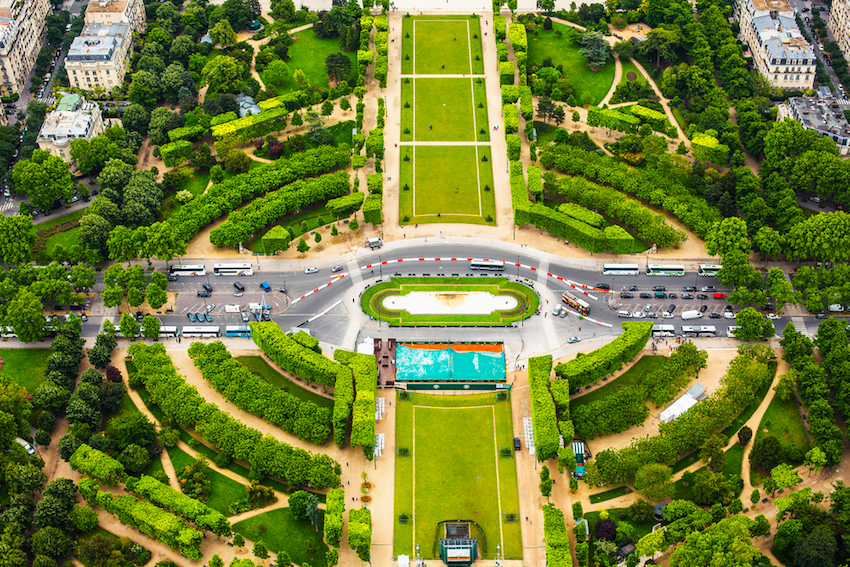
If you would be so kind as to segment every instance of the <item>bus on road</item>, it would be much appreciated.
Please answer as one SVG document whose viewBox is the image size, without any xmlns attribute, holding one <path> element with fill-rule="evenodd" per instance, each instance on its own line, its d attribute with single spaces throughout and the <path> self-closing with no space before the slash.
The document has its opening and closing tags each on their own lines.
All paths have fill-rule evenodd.
<svg viewBox="0 0 850 567">
<path fill-rule="evenodd" d="M 213 270 L 215 275 L 220 276 L 253 276 L 253 271 L 252 264 L 248 263 L 234 263 L 230 264 L 224 263 L 216 263 Z"/>
<path fill-rule="evenodd" d="M 177 326 L 161 326 L 159 332 L 159 338 L 176 338 L 178 335 L 178 330 Z"/>
<path fill-rule="evenodd" d="M 170 266 L 169 273 L 176 276 L 206 276 L 205 265 L 201 264 L 202 265 L 178 265 Z"/>
<path fill-rule="evenodd" d="M 602 271 L 603 275 L 619 276 L 620 275 L 639 275 L 639 266 L 636 264 L 603 264 L 603 269 Z"/>
<path fill-rule="evenodd" d="M 716 337 L 716 327 L 711 325 L 694 326 L 690 326 L 682 325 L 682 331 L 683 335 L 687 336 L 704 337 Z"/>
<path fill-rule="evenodd" d="M 505 262 L 503 261 L 493 260 L 473 259 L 470 263 L 470 269 L 477 270 L 483 270 L 502 271 L 504 270 Z"/>
<path fill-rule="evenodd" d="M 722 265 L 704 264 L 699 264 L 698 269 L 698 275 L 705 277 L 712 277 L 716 276 L 718 272 L 722 269 Z"/>
<path fill-rule="evenodd" d="M 652 326 L 651 335 L 653 337 L 675 337 L 675 328 L 673 325 L 655 324 Z"/>
<path fill-rule="evenodd" d="M 220 337 L 220 326 L 184 326 L 182 329 L 182 337 Z"/>
<path fill-rule="evenodd" d="M 233 325 L 225 327 L 225 337 L 250 337 L 252 336 L 250 327 L 246 325 Z"/>
<path fill-rule="evenodd" d="M 647 265 L 646 275 L 651 276 L 685 276 L 685 269 L 683 265 Z"/>
<path fill-rule="evenodd" d="M 564 292 L 562 296 L 562 301 L 570 307 L 577 311 L 581 314 L 585 316 L 589 315 L 590 311 L 590 305 L 585 301 L 568 292 Z"/>
</svg>

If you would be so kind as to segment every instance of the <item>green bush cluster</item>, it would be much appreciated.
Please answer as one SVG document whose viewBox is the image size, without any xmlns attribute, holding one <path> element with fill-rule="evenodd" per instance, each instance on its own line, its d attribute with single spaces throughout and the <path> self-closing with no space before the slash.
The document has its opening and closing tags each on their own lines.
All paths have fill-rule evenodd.
<svg viewBox="0 0 850 567">
<path fill-rule="evenodd" d="M 370 130 L 366 139 L 366 157 L 374 157 L 378 160 L 382 160 L 384 157 L 384 147 L 383 128 L 375 128 Z"/>
<path fill-rule="evenodd" d="M 170 141 L 173 142 L 180 140 L 198 141 L 202 138 L 206 130 L 203 125 L 199 124 L 187 126 L 168 131 L 168 136 Z"/>
<path fill-rule="evenodd" d="M 71 468 L 94 479 L 100 483 L 112 487 L 114 487 L 126 477 L 123 465 L 115 459 L 98 450 L 93 448 L 86 444 L 81 444 L 71 456 L 69 463 Z"/>
<path fill-rule="evenodd" d="M 571 388 L 580 388 L 590 384 L 615 371 L 623 364 L 636 356 L 645 346 L 650 336 L 653 323 L 650 321 L 632 322 L 622 324 L 624 333 L 608 344 L 594 351 L 564 363 L 559 363 L 555 368 L 555 372 L 558 378 L 567 380 Z"/>
<path fill-rule="evenodd" d="M 238 114 L 232 110 L 228 112 L 224 113 L 211 117 L 210 126 L 216 126 L 220 124 L 234 120 L 238 119 Z"/>
<path fill-rule="evenodd" d="M 298 180 L 251 202 L 244 207 L 231 212 L 224 223 L 210 232 L 210 242 L 218 246 L 230 246 L 235 247 L 241 242 L 246 242 L 261 229 L 292 212 L 317 202 L 344 195 L 350 191 L 350 177 L 346 171 L 338 171 L 317 178 Z M 354 196 L 359 195 L 362 202 L 362 194 L 354 192 Z"/>
<path fill-rule="evenodd" d="M 509 85 L 501 85 L 502 101 L 503 105 L 511 103 L 515 103 L 519 100 L 520 94 L 520 86 L 511 84 Z"/>
<path fill-rule="evenodd" d="M 520 136 L 517 134 L 507 134 L 506 136 L 508 159 L 513 162 L 515 161 L 519 161 L 521 157 L 521 148 L 522 144 Z M 516 109 L 514 106 L 513 112 L 513 116 L 516 117 Z M 507 116 L 506 118 L 506 133 L 507 131 Z"/>
<path fill-rule="evenodd" d="M 495 38 L 497 42 L 501 42 L 506 38 L 506 34 L 507 22 L 505 17 L 496 15 L 498 16 L 494 16 L 494 28 Z"/>
<path fill-rule="evenodd" d="M 534 110 L 533 103 L 532 91 L 531 87 L 525 85 L 520 87 L 520 113 L 525 121 L 530 121 L 533 117 Z"/>
<path fill-rule="evenodd" d="M 343 488 L 337 488 L 329 491 L 326 498 L 326 507 L 324 521 L 324 538 L 327 543 L 335 548 L 339 548 L 342 535 L 343 527 L 343 516 L 345 509 L 345 496 Z"/>
<path fill-rule="evenodd" d="M 348 537 L 348 546 L 357 553 L 361 561 L 369 561 L 371 548 L 372 532 L 371 514 L 369 509 L 363 508 L 358 509 L 353 509 L 349 511 Z"/>
<path fill-rule="evenodd" d="M 142 475 L 140 479 L 132 485 L 132 492 L 152 503 L 194 523 L 199 528 L 210 532 L 220 537 L 231 534 L 231 524 L 222 513 L 191 497 L 149 476 Z"/>
<path fill-rule="evenodd" d="M 388 44 L 389 40 L 387 31 L 378 31 L 374 36 L 374 42 L 376 51 L 379 56 L 382 55 L 386 56 L 388 53 Z"/>
<path fill-rule="evenodd" d="M 369 461 L 373 458 L 375 433 L 375 417 L 377 390 L 377 367 L 375 356 L 356 353 L 337 348 L 334 352 L 334 359 L 351 368 L 354 377 L 355 389 L 355 397 L 352 414 L 351 446 L 360 445 Z"/>
<path fill-rule="evenodd" d="M 699 368 L 705 367 L 707 356 L 706 351 L 700 351 L 691 343 L 685 343 L 677 348 L 664 362 L 660 367 L 644 377 L 642 384 L 645 388 L 647 396 L 657 407 L 661 407 L 673 399 L 678 392 L 689 383 L 691 375 L 697 372 Z"/>
<path fill-rule="evenodd" d="M 384 54 L 378 55 L 374 71 L 374 76 L 379 80 L 379 84 L 381 88 L 386 88 L 387 84 L 388 66 L 388 56 Z"/>
<path fill-rule="evenodd" d="M 505 134 L 509 136 L 517 132 L 519 128 L 519 122 L 518 109 L 515 103 L 507 103 L 503 105 L 503 114 L 505 130 Z M 519 157 L 513 158 L 509 152 L 509 159 L 519 159 Z M 509 150 L 511 147 L 509 144 Z"/>
<path fill-rule="evenodd" d="M 238 208 L 242 203 L 259 195 L 266 194 L 298 179 L 302 179 L 335 169 L 348 166 L 349 160 L 349 150 L 323 146 L 294 155 L 288 159 L 278 159 L 271 163 L 264 164 L 244 174 L 237 175 L 211 187 L 204 193 L 197 196 L 168 217 L 167 221 L 176 227 L 181 237 L 187 241 L 205 226 L 214 220 Z"/>
<path fill-rule="evenodd" d="M 194 342 L 188 352 L 197 367 L 201 369 L 203 377 L 218 392 L 241 409 L 279 426 L 284 430 L 293 434 L 300 439 L 308 439 L 312 442 L 320 445 L 326 442 L 331 433 L 332 410 L 301 399 L 281 389 L 276 388 L 260 376 L 254 374 L 231 355 L 221 340 L 210 343 Z"/>
<path fill-rule="evenodd" d="M 373 225 L 377 225 L 382 223 L 382 195 L 379 193 L 367 195 L 362 208 L 364 221 Z"/>
<path fill-rule="evenodd" d="M 509 55 L 509 48 L 507 44 L 499 42 L 496 46 L 497 50 L 498 62 L 504 62 L 508 61 Z"/>
<path fill-rule="evenodd" d="M 722 216 L 717 208 L 708 204 L 704 197 L 692 194 L 688 189 L 674 180 L 666 170 L 647 168 L 636 169 L 607 156 L 603 156 L 572 146 L 563 144 L 548 148 L 540 158 L 540 164 L 547 168 L 554 167 L 571 175 L 579 175 L 636 196 L 640 199 L 665 210 L 677 217 L 700 237 L 705 238 L 714 222 L 721 220 Z"/>
<path fill-rule="evenodd" d="M 216 140 L 215 145 L 218 155 L 224 155 L 237 144 L 248 142 L 253 139 L 264 137 L 272 132 L 286 129 L 288 110 L 284 107 L 274 107 L 254 115 L 250 115 L 212 127 L 212 133 Z"/>
<path fill-rule="evenodd" d="M 614 130 L 632 133 L 636 133 L 640 124 L 640 119 L 634 116 L 620 112 L 614 109 L 600 108 L 592 106 L 588 107 L 587 120 L 587 124 L 592 127 L 599 126 Z"/>
<path fill-rule="evenodd" d="M 383 190 L 383 175 L 376 173 L 374 174 L 370 174 L 366 176 L 367 184 L 367 189 L 370 194 L 382 194 Z"/>
<path fill-rule="evenodd" d="M 301 329 L 297 332 L 289 335 L 290 338 L 302 346 L 319 354 L 322 354 L 322 350 L 320 346 L 319 340 Z"/>
<path fill-rule="evenodd" d="M 541 196 L 543 193 L 543 182 L 541 168 L 537 166 L 529 166 L 527 170 L 528 182 L 528 192 L 536 196 Z"/>
<path fill-rule="evenodd" d="M 266 254 L 274 254 L 275 252 L 288 249 L 293 236 L 287 228 L 281 225 L 276 225 L 263 235 L 262 239 L 263 252 Z"/>
<path fill-rule="evenodd" d="M 150 503 L 140 501 L 129 495 L 114 496 L 110 493 L 98 490 L 96 496 L 96 503 L 109 513 L 114 515 L 124 524 L 137 529 L 152 538 L 165 544 L 190 559 L 199 560 L 203 557 L 200 547 L 203 540 L 203 532 L 190 528 L 175 515 L 165 511 Z"/>
<path fill-rule="evenodd" d="M 335 198 L 328 201 L 326 206 L 331 213 L 339 218 L 344 218 L 349 216 L 360 209 L 366 196 L 361 192 L 355 192 L 350 194 Z"/>
<path fill-rule="evenodd" d="M 191 156 L 193 152 L 193 148 L 192 143 L 187 140 L 180 140 L 168 143 L 160 146 L 160 151 L 164 166 L 171 168 L 179 166 Z"/>
<path fill-rule="evenodd" d="M 559 212 L 597 228 L 602 228 L 604 225 L 604 220 L 603 216 L 582 206 L 572 203 L 565 203 L 558 206 Z"/>
<path fill-rule="evenodd" d="M 693 137 L 691 141 L 691 152 L 695 159 L 704 161 L 708 161 L 716 165 L 722 166 L 726 164 L 729 152 L 729 146 L 719 143 L 718 139 L 708 133 L 697 132 Z"/>
<path fill-rule="evenodd" d="M 382 15 L 374 17 L 373 22 L 378 32 L 388 32 L 388 15 Z"/>
<path fill-rule="evenodd" d="M 522 52 L 527 52 L 528 47 L 526 29 L 524 24 L 516 22 L 511 22 L 508 27 L 508 35 L 510 43 L 513 48 L 515 53 Z"/>
<path fill-rule="evenodd" d="M 631 427 L 643 424 L 649 414 L 649 408 L 644 402 L 646 392 L 642 386 L 636 385 L 622 388 L 611 394 L 587 404 L 580 405 L 573 410 L 573 419 L 575 426 L 576 432 L 580 438 L 592 439 L 596 437 L 625 431 Z"/>
<path fill-rule="evenodd" d="M 559 180 L 558 192 L 568 200 L 576 202 L 586 207 L 604 211 L 608 216 L 634 229 L 640 237 L 661 247 L 668 247 L 683 243 L 687 238 L 685 233 L 667 224 L 664 215 L 656 213 L 636 200 L 630 198 L 613 188 L 595 184 L 581 177 L 564 177 Z"/>
<path fill-rule="evenodd" d="M 529 389 L 531 401 L 531 411 L 533 422 L 534 436 L 537 461 L 542 462 L 557 456 L 560 442 L 556 407 L 549 389 L 549 379 L 552 367 L 552 359 L 551 355 L 539 357 L 529 359 L 528 371 Z"/>
<path fill-rule="evenodd" d="M 563 512 L 556 507 L 550 503 L 542 506 L 544 517 L 544 534 L 546 553 L 547 567 L 571 567 L 572 563 L 570 550 L 569 535 L 567 531 Z"/>
<path fill-rule="evenodd" d="M 184 428 L 194 427 L 201 436 L 225 455 L 249 463 L 253 474 L 261 476 L 265 474 L 284 479 L 292 486 L 309 485 L 318 490 L 339 486 L 341 469 L 338 463 L 324 454 L 313 454 L 279 441 L 270 435 L 263 436 L 260 431 L 248 427 L 219 408 L 206 402 L 194 386 L 189 385 L 183 377 L 179 375 L 161 343 L 152 344 L 136 343 L 131 345 L 128 351 L 136 367 L 136 374 L 151 395 L 151 400 L 161 408 L 166 416 Z"/>
<path fill-rule="evenodd" d="M 500 85 L 515 85 L 514 72 L 514 64 L 508 61 L 504 62 L 500 62 L 498 68 L 500 79 Z"/>
<path fill-rule="evenodd" d="M 641 105 L 634 105 L 629 108 L 632 115 L 640 119 L 642 123 L 648 124 L 656 131 L 665 133 L 670 126 L 670 123 L 665 114 L 645 107 Z"/>
</svg>

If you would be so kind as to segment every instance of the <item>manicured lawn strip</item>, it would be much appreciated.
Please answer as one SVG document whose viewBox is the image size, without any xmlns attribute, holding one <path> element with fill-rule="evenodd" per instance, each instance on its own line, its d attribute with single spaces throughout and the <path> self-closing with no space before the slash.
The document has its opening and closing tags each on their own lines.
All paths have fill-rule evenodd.
<svg viewBox="0 0 850 567">
<path fill-rule="evenodd" d="M 468 17 L 469 25 L 472 66 L 472 74 L 485 74 L 483 58 L 483 51 L 481 31 L 480 16 L 476 15 L 473 17 Z"/>
<path fill-rule="evenodd" d="M 626 486 L 621 486 L 601 493 L 591 495 L 590 500 L 591 504 L 594 504 L 612 499 L 631 493 L 633 491 Z"/>
<path fill-rule="evenodd" d="M 699 461 L 700 460 L 698 451 L 694 451 L 678 461 L 671 466 L 672 473 L 675 473 L 680 471 Z"/>
<path fill-rule="evenodd" d="M 413 51 L 413 17 L 402 17 L 402 74 L 413 74 L 414 70 Z"/>
<path fill-rule="evenodd" d="M 438 522 L 448 519 L 474 519 L 482 529 L 486 538 L 486 553 L 482 548 L 482 557 L 494 558 L 496 545 L 500 542 L 500 513 L 496 491 L 496 454 L 495 439 L 487 433 L 494 428 L 493 410 L 488 406 L 473 408 L 440 408 L 418 407 L 414 408 L 415 464 L 415 522 L 416 542 L 432 542 L 437 534 Z M 477 435 L 465 437 L 462 443 L 451 443 L 451 439 L 459 431 L 475 431 Z M 430 544 L 420 549 L 424 559 L 434 558 Z"/>
<path fill-rule="evenodd" d="M 475 146 L 416 146 L 414 150 L 414 163 L 415 187 L 411 187 L 415 200 L 414 212 L 417 218 L 430 216 L 439 221 L 442 216 L 454 214 L 467 215 L 469 219 L 480 218 L 483 211 L 479 203 L 479 192 L 484 190 L 480 188 L 476 165 L 477 153 Z"/>
<path fill-rule="evenodd" d="M 328 548 L 323 539 L 323 533 L 324 511 L 320 512 L 321 518 L 317 531 L 310 522 L 297 519 L 293 516 L 289 508 L 282 508 L 263 513 L 237 523 L 233 527 L 236 532 L 241 534 L 247 539 L 254 542 L 263 541 L 267 548 L 274 553 L 286 551 L 294 563 L 299 565 L 307 563 L 314 567 L 327 567 L 326 555 Z M 307 553 L 306 549 L 308 541 L 313 541 L 319 550 L 312 556 Z"/>
<path fill-rule="evenodd" d="M 688 124 L 685 118 L 683 113 L 679 107 L 671 106 L 670 108 L 673 115 L 681 129 L 685 132 L 689 131 L 688 130 Z"/>
<path fill-rule="evenodd" d="M 726 451 L 726 460 L 721 470 L 724 474 L 729 475 L 741 476 L 744 452 L 744 447 L 736 443 L 735 445 Z"/>
<path fill-rule="evenodd" d="M 85 211 L 85 208 L 66 215 L 60 216 L 54 218 L 49 221 L 35 225 L 36 231 L 48 229 L 58 224 L 79 219 Z"/>
<path fill-rule="evenodd" d="M 401 141 L 413 141 L 413 127 L 414 105 L 413 95 L 414 87 L 414 79 L 406 78 L 402 80 L 401 93 Z"/>
<path fill-rule="evenodd" d="M 47 361 L 51 353 L 49 349 L 1 349 L 0 356 L 3 360 L 2 371 L 31 394 L 35 392 L 38 387 L 44 380 Z"/>
<path fill-rule="evenodd" d="M 777 367 L 776 361 L 769 361 L 768 368 L 771 374 L 770 379 L 758 391 L 752 403 L 748 405 L 730 425 L 722 431 L 722 434 L 728 438 L 736 434 L 739 429 L 750 419 L 761 404 L 768 392 L 771 386 L 776 373 Z"/>
<path fill-rule="evenodd" d="M 320 227 L 328 228 L 329 224 L 335 220 L 335 216 L 328 211 L 325 204 L 313 207 L 305 207 L 305 211 L 293 217 L 286 216 L 272 225 L 268 226 L 267 230 L 256 235 L 245 247 L 261 254 L 265 254 L 262 242 L 262 238 L 273 226 L 282 225 L 286 227 L 296 236 L 295 240 L 302 235 L 301 226 L 302 222 L 306 222 L 308 227 L 308 233 L 312 234 L 317 229 Z M 312 243 L 312 238 L 307 239 Z"/>
<path fill-rule="evenodd" d="M 268 382 L 279 389 L 283 389 L 292 395 L 305 401 L 311 402 L 321 407 L 325 407 L 332 408 L 335 401 L 312 392 L 293 382 L 278 372 L 266 362 L 266 360 L 259 356 L 242 356 L 235 358 L 245 367 L 255 374 L 259 374 Z"/>
<path fill-rule="evenodd" d="M 413 78 L 414 93 L 415 121 L 414 140 L 419 141 L 472 141 L 476 139 L 473 118 L 471 78 Z"/>
<path fill-rule="evenodd" d="M 476 127 L 476 140 L 482 142 L 490 140 L 488 115 L 486 95 L 486 88 L 483 79 L 472 79 L 473 93 L 473 99 Z"/>
<path fill-rule="evenodd" d="M 471 63 L 470 44 L 472 37 L 477 31 L 473 29 L 478 21 L 471 18 L 462 16 L 456 16 L 452 19 L 436 20 L 414 18 L 413 28 L 414 50 L 410 57 L 414 60 L 414 73 L 419 74 L 470 74 L 473 70 Z M 480 49 L 480 40 L 477 41 Z"/>
<path fill-rule="evenodd" d="M 545 58 L 550 57 L 555 68 L 563 64 L 564 74 L 570 77 L 575 87 L 575 97 L 580 105 L 586 102 L 581 98 L 584 93 L 589 94 L 590 98 L 587 102 L 596 105 L 602 100 L 609 90 L 614 78 L 615 66 L 613 60 L 598 71 L 591 71 L 584 56 L 579 53 L 579 46 L 573 45 L 567 32 L 567 26 L 554 22 L 552 31 L 539 30 L 539 36 L 528 35 L 528 70 L 534 65 L 540 65 Z M 560 30 L 564 37 L 558 41 L 554 33 Z"/>
<path fill-rule="evenodd" d="M 212 469 L 209 469 L 208 476 L 211 486 L 211 493 L 205 503 L 212 508 L 228 516 L 228 507 L 231 503 L 241 499 L 246 496 L 245 490 L 243 485 L 231 479 Z M 191 464 L 193 458 L 188 454 L 177 447 L 168 449 L 168 453 L 176 472 L 178 472 L 184 467 Z"/>
<path fill-rule="evenodd" d="M 414 147 L 401 145 L 400 150 L 399 185 L 400 185 L 399 198 L 399 220 L 401 224 L 410 224 L 413 217 L 412 205 L 414 188 L 413 173 Z"/>
<path fill-rule="evenodd" d="M 466 325 L 470 326 L 489 325 L 508 325 L 512 322 L 529 316 L 536 311 L 540 299 L 527 287 L 499 278 L 484 281 L 473 278 L 394 278 L 390 281 L 373 286 L 361 296 L 361 307 L 371 316 L 387 321 L 394 326 L 417 325 Z M 400 315 L 389 315 L 379 312 L 373 302 L 376 295 L 388 289 L 397 289 L 400 296 L 416 291 L 486 291 L 495 295 L 506 289 L 519 291 L 527 300 L 525 312 L 517 315 L 509 315 L 498 312 L 482 315 L 453 315 L 449 314 L 429 315 L 411 315 L 406 312 L 400 312 Z"/>
<path fill-rule="evenodd" d="M 800 416 L 796 401 L 793 396 L 784 402 L 778 396 L 774 396 L 765 412 L 756 432 L 753 442 L 768 435 L 773 435 L 779 439 L 783 446 L 797 446 L 804 454 L 810 448 Z"/>
<path fill-rule="evenodd" d="M 496 210 L 491 147 L 489 146 L 477 146 L 476 153 L 478 161 L 479 184 L 482 212 L 483 222 L 492 226 L 496 226 Z M 491 220 L 488 223 L 488 216 Z M 487 161 L 483 161 L 485 157 Z"/>
<path fill-rule="evenodd" d="M 635 73 L 636 77 L 636 81 L 644 84 L 648 84 L 646 78 L 642 75 L 640 71 L 634 63 L 629 59 L 621 59 L 622 71 L 622 80 L 628 80 L 628 73 L 631 72 Z"/>
<path fill-rule="evenodd" d="M 508 559 L 522 559 L 522 543 L 518 495 L 518 485 L 515 460 L 512 446 L 513 432 L 511 408 L 509 398 L 507 401 L 495 402 L 496 430 L 496 447 L 498 452 L 503 448 L 508 448 L 511 453 L 511 458 L 498 458 L 498 468 L 502 515 L 501 518 L 505 541 L 502 546 L 503 558 Z M 505 514 L 515 514 L 517 521 L 509 523 L 505 521 Z"/>
<path fill-rule="evenodd" d="M 80 243 L 80 239 L 81 231 L 79 226 L 52 236 L 47 239 L 45 243 L 45 250 L 48 255 L 52 254 L 54 249 L 57 245 L 61 245 L 65 248 L 68 249 L 73 246 Z"/>
<path fill-rule="evenodd" d="M 312 28 L 297 32 L 293 36 L 298 38 L 290 45 L 288 52 L 290 59 L 287 63 L 290 70 L 289 77 L 279 85 L 274 85 L 280 94 L 284 94 L 298 90 L 298 86 L 292 77 L 297 69 L 301 69 L 312 86 L 327 87 L 328 83 L 325 62 L 328 55 L 340 52 L 347 56 L 352 62 L 352 74 L 347 83 L 353 87 L 357 69 L 356 52 L 352 51 L 340 51 L 338 38 L 321 39 L 316 36 L 315 32 Z M 266 83 L 264 73 L 260 73 L 264 83 Z"/>
<path fill-rule="evenodd" d="M 405 457 L 396 455 L 395 464 L 394 509 L 394 538 L 393 549 L 395 554 L 413 554 L 413 525 L 410 519 L 406 524 L 401 524 L 397 519 L 402 513 L 409 517 L 413 516 L 413 439 L 412 434 L 413 402 L 397 399 L 396 408 L 396 448 L 408 448 L 409 454 Z"/>
<path fill-rule="evenodd" d="M 667 357 L 663 356 L 654 356 L 646 355 L 641 358 L 628 370 L 619 377 L 613 380 L 609 380 L 609 383 L 602 387 L 582 396 L 570 399 L 570 407 L 574 409 L 579 406 L 585 405 L 604 398 L 612 394 L 622 387 L 637 385 L 641 380 L 645 374 L 652 372 L 663 365 Z"/>
</svg>

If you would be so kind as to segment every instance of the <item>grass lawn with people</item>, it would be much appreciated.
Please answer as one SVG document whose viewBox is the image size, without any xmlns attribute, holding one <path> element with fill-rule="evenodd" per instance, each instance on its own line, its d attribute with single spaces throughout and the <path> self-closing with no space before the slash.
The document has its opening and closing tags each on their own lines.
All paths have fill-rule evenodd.
<svg viewBox="0 0 850 567">
<path fill-rule="evenodd" d="M 405 17 L 402 21 L 402 74 L 484 74 L 483 55 L 480 34 L 479 16 L 448 15 L 450 16 L 427 16 Z"/>
<path fill-rule="evenodd" d="M 475 114 L 472 99 L 472 88 L 473 80 L 469 78 L 428 78 L 426 79 L 413 79 L 414 93 L 414 128 L 413 133 L 415 141 L 475 141 L 477 129 Z"/>
<path fill-rule="evenodd" d="M 575 88 L 574 97 L 579 104 L 598 104 L 605 96 L 613 83 L 615 71 L 615 64 L 613 59 L 599 70 L 592 70 L 588 64 L 586 59 L 579 51 L 580 47 L 572 43 L 566 25 L 553 23 L 552 31 L 538 30 L 539 34 L 529 34 L 528 41 L 528 66 L 529 72 L 534 65 L 540 66 L 545 59 L 550 58 L 554 67 L 563 66 L 563 73 L 571 79 Z M 558 30 L 562 35 L 560 40 L 557 36 Z"/>
</svg>

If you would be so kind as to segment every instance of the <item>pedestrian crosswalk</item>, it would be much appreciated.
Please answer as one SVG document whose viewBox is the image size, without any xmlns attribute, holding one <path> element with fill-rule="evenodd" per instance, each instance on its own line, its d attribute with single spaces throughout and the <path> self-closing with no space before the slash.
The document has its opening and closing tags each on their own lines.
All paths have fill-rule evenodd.
<svg viewBox="0 0 850 567">
<path fill-rule="evenodd" d="M 543 259 L 540 263 L 538 268 L 537 279 L 537 283 L 543 284 L 547 284 L 549 265 L 549 260 Z"/>
<path fill-rule="evenodd" d="M 0 203 L 0 211 L 7 211 L 11 209 L 15 209 L 15 201 L 12 199 L 7 199 Z"/>
<path fill-rule="evenodd" d="M 356 341 L 360 330 L 360 323 L 353 318 L 349 320 L 348 327 L 342 341 L 342 348 L 346 350 L 353 351 L 356 345 Z"/>
<path fill-rule="evenodd" d="M 560 346 L 558 340 L 557 333 L 552 319 L 548 317 L 544 318 L 543 327 L 544 332 L 548 345 L 548 350 L 555 350 Z"/>
<path fill-rule="evenodd" d="M 355 284 L 359 283 L 363 280 L 360 268 L 355 259 L 352 259 L 346 264 L 352 283 Z"/>
<path fill-rule="evenodd" d="M 791 317 L 791 321 L 797 331 L 807 336 L 809 335 L 806 325 L 804 317 Z M 779 333 L 783 329 L 778 329 Z"/>
</svg>

